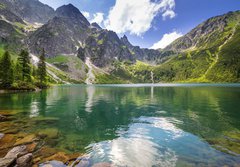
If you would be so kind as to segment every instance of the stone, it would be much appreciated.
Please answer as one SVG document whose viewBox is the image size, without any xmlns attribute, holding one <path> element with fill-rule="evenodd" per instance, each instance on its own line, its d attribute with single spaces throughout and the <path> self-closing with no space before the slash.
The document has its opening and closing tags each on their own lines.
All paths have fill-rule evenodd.
<svg viewBox="0 0 240 167">
<path fill-rule="evenodd" d="M 12 166 L 15 162 L 16 159 L 14 158 L 0 158 L 0 167 L 8 167 Z"/>
<path fill-rule="evenodd" d="M 47 128 L 49 129 L 45 129 L 38 132 L 38 136 L 41 138 L 43 138 L 48 137 L 46 138 L 54 139 L 58 138 L 59 131 L 57 130 L 59 129 L 51 128 Z"/>
<path fill-rule="evenodd" d="M 28 144 L 27 147 L 27 151 L 30 153 L 35 151 L 37 146 L 37 143 L 30 143 L 32 144 Z"/>
<path fill-rule="evenodd" d="M 7 134 L 3 136 L 0 141 L 0 149 L 5 149 L 13 147 L 14 144 L 16 140 L 16 137 L 14 135 L 10 134 Z"/>
<path fill-rule="evenodd" d="M 66 167 L 68 166 L 64 165 L 65 164 L 59 161 L 53 160 L 55 161 L 51 161 L 40 164 L 39 167 Z"/>
<path fill-rule="evenodd" d="M 17 162 L 17 167 L 31 167 L 32 165 L 33 155 L 30 153 L 27 154 L 17 159 L 16 164 Z"/>
<path fill-rule="evenodd" d="M 7 117 L 2 115 L 0 115 L 0 121 L 6 121 L 7 119 Z"/>
<path fill-rule="evenodd" d="M 69 154 L 68 157 L 69 157 L 69 161 L 72 161 L 77 159 L 81 156 L 83 155 L 79 153 L 72 153 L 74 154 Z"/>
<path fill-rule="evenodd" d="M 4 134 L 2 133 L 0 133 L 0 141 L 4 136 Z"/>
<path fill-rule="evenodd" d="M 9 151 L 5 157 L 6 158 L 17 158 L 26 154 L 27 154 L 27 147 L 24 145 L 20 146 L 15 147 Z"/>
<path fill-rule="evenodd" d="M 57 153 L 56 149 L 44 146 L 35 153 L 37 154 L 34 154 L 34 156 L 40 158 L 41 160 L 41 162 L 45 162 L 45 159 L 48 158 L 53 155 Z"/>
<path fill-rule="evenodd" d="M 111 164 L 107 162 L 103 162 L 95 164 L 91 167 L 111 167 Z"/>
<path fill-rule="evenodd" d="M 35 142 L 33 141 L 37 141 L 37 139 L 36 135 L 32 134 L 30 135 L 29 135 L 25 137 L 24 138 L 17 141 L 14 145 L 15 146 L 29 144 Z"/>
<path fill-rule="evenodd" d="M 90 163 L 88 158 L 86 157 L 82 157 L 79 163 L 78 164 L 74 163 L 72 164 L 76 166 L 74 167 L 83 167 L 90 166 Z"/>
<path fill-rule="evenodd" d="M 59 120 L 59 118 L 51 117 L 35 117 L 37 118 L 33 118 L 33 121 L 36 123 L 54 123 Z"/>
<path fill-rule="evenodd" d="M 53 155 L 48 158 L 46 158 L 46 161 L 57 160 L 55 161 L 60 161 L 64 163 L 68 162 L 69 158 L 64 152 L 59 152 Z"/>
</svg>

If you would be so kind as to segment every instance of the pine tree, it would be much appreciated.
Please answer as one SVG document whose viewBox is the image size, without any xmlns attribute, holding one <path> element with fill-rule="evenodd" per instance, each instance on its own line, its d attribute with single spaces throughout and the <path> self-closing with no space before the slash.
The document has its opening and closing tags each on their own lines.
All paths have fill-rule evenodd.
<svg viewBox="0 0 240 167">
<path fill-rule="evenodd" d="M 3 55 L 3 56 L 0 62 L 0 72 L 1 70 L 0 75 L 1 75 L 0 82 L 0 86 L 3 88 L 10 88 L 13 82 L 13 67 L 11 59 L 11 57 L 8 51 L 6 51 Z"/>
<path fill-rule="evenodd" d="M 45 54 L 45 50 L 43 48 L 42 53 L 40 56 L 40 58 L 38 64 L 38 77 L 40 82 L 40 86 L 43 87 L 45 86 L 46 76 L 47 75 L 46 70 Z"/>
<path fill-rule="evenodd" d="M 22 77 L 22 69 L 20 63 L 17 61 L 14 66 L 14 81 L 21 81 Z"/>
<path fill-rule="evenodd" d="M 18 58 L 18 63 L 19 63 L 22 70 L 21 73 L 22 71 L 22 79 L 23 81 L 27 81 L 30 82 L 31 80 L 31 66 L 30 59 L 28 51 L 24 50 L 22 50 Z"/>
</svg>

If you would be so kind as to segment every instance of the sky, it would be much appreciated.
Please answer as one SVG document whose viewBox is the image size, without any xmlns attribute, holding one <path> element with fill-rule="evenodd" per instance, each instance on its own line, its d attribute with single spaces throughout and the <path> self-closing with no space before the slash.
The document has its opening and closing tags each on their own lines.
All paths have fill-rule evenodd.
<svg viewBox="0 0 240 167">
<path fill-rule="evenodd" d="M 96 22 L 103 28 L 115 31 L 119 37 L 126 35 L 132 44 L 145 48 L 151 48 L 156 49 L 165 47 L 173 41 L 185 34 L 202 22 L 211 17 L 223 14 L 232 11 L 240 10 L 240 0 L 50 0 L 40 0 L 41 2 L 50 6 L 55 9 L 65 4 L 69 4 L 70 3 L 77 7 L 90 22 Z"/>
</svg>

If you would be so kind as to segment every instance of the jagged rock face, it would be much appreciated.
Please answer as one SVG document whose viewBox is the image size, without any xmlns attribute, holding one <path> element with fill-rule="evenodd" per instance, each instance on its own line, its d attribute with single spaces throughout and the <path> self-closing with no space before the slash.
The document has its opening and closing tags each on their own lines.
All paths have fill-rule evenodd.
<svg viewBox="0 0 240 167">
<path fill-rule="evenodd" d="M 91 24 L 91 28 L 95 28 L 97 30 L 102 30 L 102 28 L 95 22 Z"/>
<path fill-rule="evenodd" d="M 11 24 L 3 20 L 0 20 L 0 43 L 3 43 L 9 45 L 9 47 L 15 47 L 16 50 L 16 46 L 18 46 L 22 45 L 22 38 L 23 40 L 25 36 L 15 29 L 15 27 Z"/>
<path fill-rule="evenodd" d="M 48 57 L 50 57 L 62 54 L 75 54 L 79 46 L 80 46 L 80 42 L 84 40 L 86 38 L 85 27 L 80 23 L 73 23 L 73 20 L 67 18 L 55 17 L 46 24 L 37 30 L 37 31 L 30 35 L 28 43 L 30 49 L 32 53 L 36 54 L 40 54 L 41 48 L 44 48 Z"/>
<path fill-rule="evenodd" d="M 215 42 L 219 38 L 219 34 L 220 34 L 224 33 L 225 29 L 230 17 L 233 17 L 233 15 L 238 13 L 240 12 L 228 12 L 230 13 L 219 16 L 211 18 L 199 25 L 191 31 L 182 37 L 178 39 L 164 49 L 166 50 L 183 51 L 185 50 L 193 47 L 197 48 L 201 47 L 201 48 L 205 47 L 207 43 Z"/>
<path fill-rule="evenodd" d="M 73 20 L 76 24 L 76 22 L 80 22 L 86 29 L 90 24 L 88 21 L 78 9 L 71 4 L 68 5 L 66 5 L 59 7 L 56 11 L 56 16 L 58 17 L 67 18 Z"/>
<path fill-rule="evenodd" d="M 76 8 L 70 4 L 69 5 L 65 5 L 61 7 L 56 10 L 56 16 L 52 19 L 46 24 L 30 35 L 28 42 L 29 47 L 32 53 L 39 54 L 42 48 L 44 48 L 48 57 L 52 57 L 57 55 L 66 54 L 76 54 L 78 48 L 82 45 L 84 40 L 88 37 L 88 28 L 90 24 L 77 8 Z"/>
<path fill-rule="evenodd" d="M 135 62 L 135 57 L 132 55 L 127 47 L 125 47 L 121 40 L 118 37 L 116 33 L 112 31 L 103 30 L 101 31 L 96 33 L 89 36 L 85 42 L 85 55 L 86 57 L 90 57 L 92 61 L 96 66 L 103 67 L 107 65 L 112 63 L 115 60 L 124 61 L 122 60 L 127 60 L 131 62 Z"/>
<path fill-rule="evenodd" d="M 48 6 L 43 4 L 37 0 L 2 0 L 2 2 L 6 7 L 9 10 L 24 20 L 31 23 L 46 23 L 49 19 L 53 18 L 55 13 L 53 8 L 52 10 L 52 8 Z"/>
<path fill-rule="evenodd" d="M 0 9 L 0 19 L 5 20 L 6 20 L 13 23 L 17 22 L 23 24 L 25 24 L 23 20 L 19 17 L 10 11 L 6 9 Z"/>
<path fill-rule="evenodd" d="M 124 35 L 121 39 L 121 40 L 126 47 L 128 47 L 131 52 L 136 58 L 137 59 L 142 61 L 147 62 L 151 64 L 158 64 L 164 61 L 166 57 L 171 56 L 169 55 L 175 54 L 172 51 L 168 52 L 158 51 L 160 50 L 147 49 L 143 49 L 138 46 L 134 46 L 129 42 L 128 38 Z"/>
</svg>

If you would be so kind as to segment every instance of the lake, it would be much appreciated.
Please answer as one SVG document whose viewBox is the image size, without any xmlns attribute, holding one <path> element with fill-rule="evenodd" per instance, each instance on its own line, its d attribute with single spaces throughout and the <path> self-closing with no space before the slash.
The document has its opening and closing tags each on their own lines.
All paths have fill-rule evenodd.
<svg viewBox="0 0 240 167">
<path fill-rule="evenodd" d="M 50 130 L 51 134 L 57 131 L 58 137 L 53 139 L 45 140 L 44 145 L 48 147 L 60 150 L 69 153 L 83 152 L 91 164 L 102 162 L 108 162 L 116 166 L 142 167 L 159 166 L 220 166 L 227 165 L 229 166 L 240 165 L 240 84 L 140 84 L 138 85 L 73 85 L 55 86 L 47 90 L 40 92 L 4 94 L 0 94 L 0 112 L 8 112 L 13 114 L 12 123 L 12 129 L 17 129 L 18 132 L 33 133 Z M 8 133 L 4 131 L 5 125 L 0 123 L 1 133 Z"/>
</svg>

